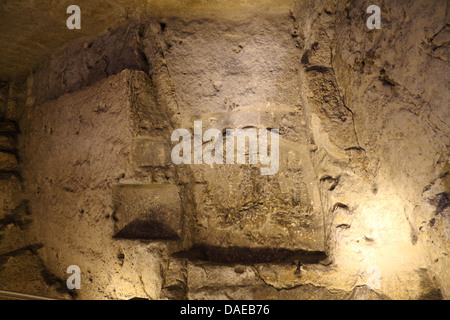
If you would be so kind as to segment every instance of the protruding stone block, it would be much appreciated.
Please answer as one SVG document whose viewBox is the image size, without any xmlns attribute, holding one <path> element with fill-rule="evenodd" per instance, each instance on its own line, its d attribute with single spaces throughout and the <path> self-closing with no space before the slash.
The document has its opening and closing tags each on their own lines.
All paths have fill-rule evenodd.
<svg viewBox="0 0 450 320">
<path fill-rule="evenodd" d="M 14 175 L 8 179 L 0 179 L 0 221 L 7 214 L 12 210 L 19 205 L 21 199 L 17 195 L 21 193 L 22 191 L 21 185 L 18 179 Z"/>
<path fill-rule="evenodd" d="M 14 134 L 18 131 L 16 126 L 15 123 L 14 123 L 10 121 L 3 121 L 1 122 L 0 123 L 0 134 Z"/>
<path fill-rule="evenodd" d="M 137 167 L 163 167 L 171 164 L 171 160 L 170 156 L 171 152 L 169 143 L 160 138 L 156 138 L 144 136 L 134 138 L 133 143 L 132 156 L 133 154 L 133 161 Z"/>
<path fill-rule="evenodd" d="M 0 170 L 11 171 L 13 171 L 17 170 L 18 162 L 17 164 L 17 159 L 15 155 L 11 153 L 7 152 L 0 152 Z"/>
<path fill-rule="evenodd" d="M 166 184 L 118 184 L 113 187 L 113 198 L 115 210 L 116 228 L 116 237 L 120 238 L 137 239 L 180 239 L 182 227 L 181 216 L 181 203 L 177 186 Z"/>
<path fill-rule="evenodd" d="M 9 151 L 13 151 L 15 148 L 15 142 L 13 137 L 7 136 L 0 136 L 0 150 Z"/>
<path fill-rule="evenodd" d="M 308 138 L 302 130 L 302 116 L 290 116 L 297 111 L 281 108 L 280 112 L 266 113 L 264 109 L 246 108 L 250 110 L 234 111 L 226 114 L 227 118 L 213 117 L 211 121 L 205 121 L 203 130 L 216 126 L 220 129 L 253 127 L 258 128 L 280 128 L 279 146 L 270 145 L 270 153 L 275 155 L 272 160 L 276 160 L 278 170 L 273 175 L 267 176 L 261 175 L 261 163 L 240 165 L 236 164 L 228 164 L 209 166 L 193 166 L 192 170 L 197 183 L 194 188 L 197 212 L 196 220 L 195 245 L 206 259 L 228 263 L 232 262 L 253 263 L 293 260 L 315 262 L 325 258 L 325 233 L 319 191 L 313 166 L 310 156 L 311 151 Z"/>
</svg>

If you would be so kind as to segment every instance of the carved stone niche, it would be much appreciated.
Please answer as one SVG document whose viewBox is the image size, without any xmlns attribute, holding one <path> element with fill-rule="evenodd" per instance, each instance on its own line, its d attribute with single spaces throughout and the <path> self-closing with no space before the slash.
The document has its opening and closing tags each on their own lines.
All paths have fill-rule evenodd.
<svg viewBox="0 0 450 320">
<path fill-rule="evenodd" d="M 115 238 L 136 239 L 167 240 L 179 240 L 182 232 L 181 203 L 177 185 L 163 184 L 118 184 L 113 186 L 113 200 L 115 212 L 114 214 L 116 231 Z"/>
<path fill-rule="evenodd" d="M 297 122 L 302 115 L 280 109 L 269 113 L 264 110 L 246 109 L 229 113 L 205 116 L 203 120 L 203 129 L 215 128 L 223 131 L 228 128 L 278 128 L 281 124 L 279 142 L 279 172 L 272 176 L 261 176 L 260 164 L 249 165 L 247 160 L 245 165 L 231 164 L 191 165 L 196 182 L 194 189 L 197 211 L 195 235 L 195 252 L 197 257 L 223 262 L 240 262 L 245 263 L 272 262 L 288 260 L 298 260 L 306 262 L 316 262 L 325 258 L 324 249 L 324 226 L 318 188 L 310 156 L 310 144 L 304 132 L 298 132 L 294 135 L 287 134 L 287 126 L 291 126 L 293 121 Z"/>
<path fill-rule="evenodd" d="M 269 165 L 249 164 L 247 159 L 246 164 L 184 164 L 177 167 L 169 161 L 170 150 L 166 131 L 158 137 L 151 132 L 140 133 L 132 139 L 131 158 L 135 167 L 148 169 L 174 167 L 180 178 L 184 172 L 190 177 L 165 184 L 147 183 L 138 179 L 136 183 L 113 185 L 113 196 L 116 239 L 173 240 L 184 242 L 187 234 L 192 248 L 179 254 L 188 254 L 192 257 L 222 262 L 234 262 L 251 263 L 296 260 L 307 263 L 316 262 L 325 258 L 324 227 L 317 182 L 310 157 L 311 148 L 302 111 L 295 107 L 245 107 L 213 114 L 204 114 L 200 118 L 185 116 L 181 128 L 191 129 L 195 120 L 202 120 L 203 131 L 214 128 L 224 132 L 228 129 L 250 128 L 263 129 L 279 129 L 279 168 L 275 175 L 261 175 L 261 168 Z M 185 225 L 187 220 L 195 222 L 193 227 Z M 188 212 L 189 220 L 185 217 L 183 212 Z M 211 142 L 204 142 L 204 148 Z M 146 115 L 138 119 L 148 119 Z M 273 146 L 269 143 L 270 153 Z M 224 158 L 226 150 L 224 141 Z"/>
</svg>

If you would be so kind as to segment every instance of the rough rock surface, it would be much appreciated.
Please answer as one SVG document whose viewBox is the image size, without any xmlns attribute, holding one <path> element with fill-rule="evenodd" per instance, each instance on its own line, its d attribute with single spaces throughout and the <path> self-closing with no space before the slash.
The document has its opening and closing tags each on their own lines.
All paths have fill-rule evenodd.
<svg viewBox="0 0 450 320">
<path fill-rule="evenodd" d="M 15 79 L 0 83 L 0 116 L 19 121 L 20 132 L 13 122 L 2 121 L 0 129 L 0 171 L 3 209 L 0 213 L 0 279 L 14 279 L 30 293 L 37 293 L 68 297 L 66 291 L 54 289 L 48 280 L 27 288 L 28 279 L 15 269 L 16 258 L 29 261 L 30 269 L 52 275 L 53 284 L 64 281 L 68 265 L 79 265 L 82 271 L 82 287 L 73 298 L 126 299 L 136 297 L 163 299 L 450 299 L 449 141 L 449 7 L 446 1 L 382 1 L 382 30 L 367 30 L 366 3 L 354 1 L 268 1 L 259 7 L 248 0 L 239 4 L 203 5 L 181 12 L 176 5 L 159 8 L 158 15 L 136 6 L 129 20 L 91 39 L 81 38 L 68 43 L 34 67 L 26 82 Z M 171 131 L 182 127 L 192 132 L 196 120 L 203 120 L 203 132 L 209 128 L 275 128 L 280 130 L 280 170 L 275 176 L 260 176 L 260 165 L 174 165 L 169 160 Z M 169 188 L 173 201 L 161 201 L 160 189 Z M 117 185 L 132 187 L 130 196 L 116 191 Z M 115 237 L 123 229 L 127 237 Z"/>
</svg>

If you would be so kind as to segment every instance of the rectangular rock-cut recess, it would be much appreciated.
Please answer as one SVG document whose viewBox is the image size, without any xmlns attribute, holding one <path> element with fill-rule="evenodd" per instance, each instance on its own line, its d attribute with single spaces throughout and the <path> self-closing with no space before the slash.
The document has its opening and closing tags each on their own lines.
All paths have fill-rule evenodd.
<svg viewBox="0 0 450 320">
<path fill-rule="evenodd" d="M 164 184 L 118 184 L 113 186 L 113 195 L 115 224 L 116 230 L 115 237 L 120 238 L 133 239 L 172 240 L 180 239 L 182 230 L 181 208 L 181 204 L 178 187 L 176 185 Z"/>
<path fill-rule="evenodd" d="M 194 190 L 197 207 L 197 222 L 195 238 L 196 248 L 189 253 L 198 258 L 228 263 L 232 262 L 251 263 L 284 261 L 289 259 L 307 262 L 317 262 L 325 258 L 325 249 L 323 216 L 315 173 L 310 157 L 311 147 L 306 135 L 301 131 L 302 115 L 286 108 L 278 112 L 266 113 L 264 109 L 245 108 L 218 116 L 214 115 L 210 116 L 221 121 L 209 122 L 203 121 L 203 132 L 212 127 L 221 130 L 238 127 L 278 128 L 280 132 L 279 141 L 279 169 L 276 174 L 269 176 L 261 175 L 261 167 L 268 167 L 260 164 L 249 165 L 247 157 L 245 165 L 232 164 L 198 165 L 192 167 L 196 182 Z M 292 127 L 298 127 L 298 133 L 289 136 L 285 134 Z"/>
</svg>

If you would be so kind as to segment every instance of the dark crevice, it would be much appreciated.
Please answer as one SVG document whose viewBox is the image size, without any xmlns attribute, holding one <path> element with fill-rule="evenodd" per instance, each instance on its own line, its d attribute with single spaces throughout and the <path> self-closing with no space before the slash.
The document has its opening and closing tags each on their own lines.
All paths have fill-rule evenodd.
<svg viewBox="0 0 450 320">
<path fill-rule="evenodd" d="M 339 176 L 335 178 L 332 177 L 328 175 L 323 177 L 319 180 L 322 182 L 325 182 L 329 184 L 328 190 L 330 191 L 334 190 L 337 185 L 339 184 L 339 180 L 340 178 Z"/>
<path fill-rule="evenodd" d="M 190 250 L 177 253 L 175 256 L 178 257 L 216 262 L 221 263 L 240 263 L 244 264 L 263 263 L 275 263 L 293 261 L 297 261 L 304 264 L 315 264 L 327 258 L 325 253 L 318 251 L 294 250 L 278 248 L 268 248 L 266 247 L 260 248 L 240 247 L 236 246 L 226 247 L 203 245 L 198 245 Z"/>
<path fill-rule="evenodd" d="M 117 232 L 114 238 L 119 239 L 135 239 L 158 240 L 177 240 L 180 238 L 178 234 L 168 226 L 157 221 L 152 221 L 133 221 Z"/>
<path fill-rule="evenodd" d="M 366 150 L 364 148 L 360 147 L 348 147 L 350 148 L 346 148 L 345 151 L 353 151 L 364 152 L 365 154 Z"/>
<path fill-rule="evenodd" d="M 346 205 L 342 203 L 337 203 L 333 205 L 332 211 L 334 211 L 338 209 L 339 208 L 346 210 L 349 210 L 349 207 Z"/>
<path fill-rule="evenodd" d="M 445 211 L 450 205 L 450 202 L 448 196 L 446 192 L 442 192 L 442 193 L 437 194 L 431 199 L 427 202 L 436 207 L 436 211 L 435 214 L 438 215 Z"/>
<path fill-rule="evenodd" d="M 307 65 L 309 64 L 309 58 L 310 50 L 306 50 L 301 59 L 301 63 Z"/>
<path fill-rule="evenodd" d="M 23 183 L 23 179 L 20 173 L 21 172 L 19 172 L 15 170 L 0 170 L 0 180 L 10 180 L 14 178 L 16 178 L 19 182 Z"/>
<path fill-rule="evenodd" d="M 394 81 L 388 76 L 385 70 L 386 69 L 382 69 L 381 71 L 380 69 L 380 74 L 378 78 L 383 84 L 383 85 L 388 86 L 394 87 L 396 85 Z"/>
<path fill-rule="evenodd" d="M 332 69 L 330 67 L 322 66 L 312 66 L 307 68 L 306 67 L 306 72 L 316 71 L 317 72 L 322 73 L 326 73 Z"/>
<path fill-rule="evenodd" d="M 138 32 L 138 47 L 137 45 L 138 50 L 138 54 L 146 73 L 149 74 L 150 70 L 150 64 L 147 56 L 144 49 L 143 40 L 145 36 L 145 24 L 141 24 L 139 27 Z"/>
</svg>

